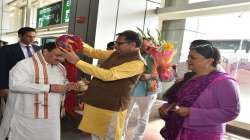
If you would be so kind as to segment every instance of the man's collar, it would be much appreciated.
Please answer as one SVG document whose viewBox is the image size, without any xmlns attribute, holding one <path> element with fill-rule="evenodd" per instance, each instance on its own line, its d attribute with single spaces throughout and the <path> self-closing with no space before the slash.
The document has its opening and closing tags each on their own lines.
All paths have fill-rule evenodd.
<svg viewBox="0 0 250 140">
<path fill-rule="evenodd" d="M 29 47 L 33 46 L 30 44 L 28 45 L 24 43 L 20 42 L 19 43 L 21 47 L 31 46 Z"/>
</svg>

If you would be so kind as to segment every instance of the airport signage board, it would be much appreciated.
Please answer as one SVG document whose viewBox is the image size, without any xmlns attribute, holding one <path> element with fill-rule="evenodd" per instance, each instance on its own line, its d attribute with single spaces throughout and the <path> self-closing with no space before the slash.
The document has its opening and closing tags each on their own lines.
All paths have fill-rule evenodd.
<svg viewBox="0 0 250 140">
<path fill-rule="evenodd" d="M 62 1 L 55 3 L 44 7 L 38 8 L 37 13 L 37 25 L 38 29 L 40 27 L 46 27 L 50 25 L 59 24 L 61 23 L 62 15 Z"/>
<path fill-rule="evenodd" d="M 69 22 L 70 11 L 71 1 L 72 0 L 64 0 L 63 5 L 63 10 L 62 23 L 64 23 Z"/>
</svg>

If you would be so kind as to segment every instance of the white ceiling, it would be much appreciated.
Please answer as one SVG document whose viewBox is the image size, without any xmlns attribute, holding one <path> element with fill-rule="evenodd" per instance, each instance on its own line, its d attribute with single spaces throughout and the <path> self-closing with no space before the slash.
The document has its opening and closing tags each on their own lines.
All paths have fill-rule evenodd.
<svg viewBox="0 0 250 140">
<path fill-rule="evenodd" d="M 180 19 L 184 19 L 187 17 L 198 16 L 215 14 L 224 13 L 229 13 L 243 11 L 248 11 L 250 8 L 250 1 L 248 0 L 210 0 L 212 1 L 207 1 L 189 4 L 182 5 L 176 6 L 172 6 L 164 8 L 159 8 L 157 12 L 161 19 L 163 20 Z"/>
</svg>

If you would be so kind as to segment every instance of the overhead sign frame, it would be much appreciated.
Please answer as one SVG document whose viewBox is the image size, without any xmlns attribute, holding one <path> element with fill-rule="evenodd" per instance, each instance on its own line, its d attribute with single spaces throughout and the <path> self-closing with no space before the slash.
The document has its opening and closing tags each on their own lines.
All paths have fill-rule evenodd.
<svg viewBox="0 0 250 140">
<path fill-rule="evenodd" d="M 46 27 L 50 25 L 59 24 L 63 22 L 61 22 L 62 18 L 62 1 L 59 2 L 55 3 L 54 3 L 50 5 L 43 7 L 37 9 L 37 26 L 38 28 L 42 27 Z"/>
</svg>

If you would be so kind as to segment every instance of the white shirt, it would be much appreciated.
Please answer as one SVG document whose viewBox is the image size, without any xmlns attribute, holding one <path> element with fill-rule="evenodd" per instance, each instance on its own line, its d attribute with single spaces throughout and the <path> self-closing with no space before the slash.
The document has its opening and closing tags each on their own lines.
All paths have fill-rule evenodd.
<svg viewBox="0 0 250 140">
<path fill-rule="evenodd" d="M 11 70 L 10 73 L 9 84 L 10 90 L 7 103 L 6 108 L 0 129 L 0 140 L 4 140 L 9 130 L 11 130 L 9 134 L 9 140 L 25 140 L 29 139 L 40 140 L 60 140 L 60 106 L 63 100 L 63 94 L 55 93 L 48 93 L 48 119 L 44 119 L 44 92 L 49 92 L 49 84 L 65 84 L 67 82 L 66 77 L 66 73 L 64 68 L 61 64 L 53 65 L 46 63 L 47 67 L 48 79 L 48 84 L 35 84 L 35 78 L 34 65 L 31 57 L 18 62 Z M 34 113 L 35 108 L 34 101 L 34 96 L 38 94 L 39 96 L 39 118 L 35 120 Z M 43 77 L 39 75 L 39 81 L 43 81 Z M 39 74 L 44 71 L 39 67 Z"/>
<path fill-rule="evenodd" d="M 35 52 L 31 44 L 27 45 L 21 42 L 19 42 L 20 45 L 23 53 L 26 59 L 27 57 L 28 59 L 28 54 L 26 46 L 29 46 L 31 53 L 34 54 Z"/>
</svg>

